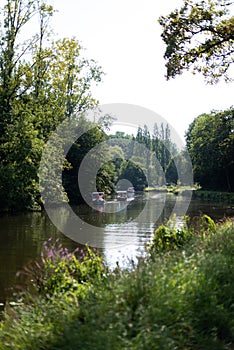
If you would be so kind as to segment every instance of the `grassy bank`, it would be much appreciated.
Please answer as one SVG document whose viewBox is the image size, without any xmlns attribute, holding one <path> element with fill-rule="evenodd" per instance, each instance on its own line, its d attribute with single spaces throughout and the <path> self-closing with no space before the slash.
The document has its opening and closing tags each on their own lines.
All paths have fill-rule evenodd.
<svg viewBox="0 0 234 350">
<path fill-rule="evenodd" d="M 232 202 L 234 205 L 234 193 L 232 192 L 211 191 L 202 190 L 198 190 L 193 192 L 193 197 L 196 198 L 209 201 L 214 201 L 218 202 L 220 201 L 224 201 L 231 204 Z"/>
<path fill-rule="evenodd" d="M 232 192 L 213 191 L 207 190 L 202 190 L 197 184 L 193 187 L 177 185 L 169 185 L 171 186 L 157 187 L 158 188 L 152 187 L 147 187 L 145 188 L 145 192 L 166 192 L 176 194 L 184 194 L 189 191 L 193 190 L 193 198 L 201 199 L 207 201 L 211 201 L 218 202 L 223 201 L 232 204 L 234 204 L 234 193 Z"/>
<path fill-rule="evenodd" d="M 0 349 L 41 349 L 84 350 L 103 349 L 182 350 L 201 350 L 208 349 L 212 350 L 233 349 L 234 341 L 234 224 L 229 222 L 217 227 L 209 218 L 204 217 L 200 225 L 200 233 L 194 233 L 192 229 L 184 228 L 177 230 L 171 225 L 159 228 L 155 233 L 155 237 L 144 258 L 140 258 L 136 266 L 132 263 L 129 269 L 120 269 L 117 265 L 115 271 L 109 271 L 99 256 L 90 251 L 71 254 L 61 247 L 55 244 L 46 243 L 42 255 L 41 261 L 30 265 L 24 270 L 29 279 L 28 292 L 21 296 L 22 305 L 6 308 L 5 317 L 0 329 Z"/>
<path fill-rule="evenodd" d="M 178 194 L 184 194 L 188 192 L 197 190 L 198 186 L 196 184 L 194 187 L 188 186 L 176 185 L 170 184 L 172 185 L 157 187 L 146 187 L 144 191 L 147 192 L 163 192 L 172 193 L 177 195 Z"/>
</svg>

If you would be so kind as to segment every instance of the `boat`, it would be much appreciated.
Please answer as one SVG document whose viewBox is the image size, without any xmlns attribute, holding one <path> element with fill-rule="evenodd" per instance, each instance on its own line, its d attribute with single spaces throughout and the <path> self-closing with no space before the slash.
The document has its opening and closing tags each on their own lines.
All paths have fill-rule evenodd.
<svg viewBox="0 0 234 350">
<path fill-rule="evenodd" d="M 121 190 L 123 191 L 119 191 L 115 192 L 117 193 L 117 201 L 126 201 L 128 198 L 127 191 L 125 191 Z"/>
<path fill-rule="evenodd" d="M 134 187 L 129 187 L 127 190 L 128 193 L 135 193 L 135 191 Z"/>
<path fill-rule="evenodd" d="M 117 201 L 130 201 L 134 200 L 135 196 L 135 191 L 121 190 L 123 191 L 117 191 Z"/>
<path fill-rule="evenodd" d="M 133 199 L 135 196 L 135 191 L 134 187 L 129 187 L 127 190 L 127 194 L 128 198 L 129 198 Z"/>
<path fill-rule="evenodd" d="M 92 192 L 92 202 L 95 204 L 101 205 L 105 204 L 104 193 L 105 192 Z"/>
</svg>

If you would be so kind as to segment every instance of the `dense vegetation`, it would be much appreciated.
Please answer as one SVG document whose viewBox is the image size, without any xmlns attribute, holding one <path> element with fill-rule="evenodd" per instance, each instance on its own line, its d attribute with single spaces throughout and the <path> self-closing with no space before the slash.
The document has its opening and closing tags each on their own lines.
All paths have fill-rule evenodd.
<svg viewBox="0 0 234 350">
<path fill-rule="evenodd" d="M 234 225 L 230 222 L 217 226 L 205 215 L 194 233 L 191 228 L 176 229 L 172 223 L 165 227 L 160 227 L 155 233 L 155 237 L 145 255 L 126 269 L 120 269 L 117 265 L 115 271 L 110 271 L 99 256 L 90 250 L 70 253 L 56 242 L 46 242 L 40 260 L 25 267 L 25 272 L 28 278 L 28 292 L 21 295 L 20 305 L 6 308 L 5 315 L 0 327 L 0 349 L 85 349 L 150 349 L 171 349 L 208 349 L 213 350 L 232 349 L 234 341 L 234 315 L 233 300 L 234 296 L 233 253 Z"/>
<path fill-rule="evenodd" d="M 107 194 L 114 194 L 117 189 L 126 190 L 128 186 L 133 186 L 136 191 L 143 191 L 148 184 L 154 185 L 165 184 L 164 172 L 169 168 L 169 165 L 177 151 L 176 146 L 172 142 L 170 138 L 170 131 L 169 126 L 161 124 L 161 132 L 158 132 L 158 126 L 155 122 L 155 131 L 154 135 L 150 135 L 146 124 L 143 129 L 139 127 L 136 135 L 128 135 L 123 132 L 117 132 L 113 135 L 108 135 L 97 125 L 93 125 L 92 129 L 85 133 L 73 144 L 68 153 L 67 160 L 71 166 L 63 171 L 63 185 L 71 203 L 78 203 L 81 199 L 80 189 L 77 181 L 77 177 L 82 161 L 87 154 L 91 155 L 91 161 L 94 166 L 95 161 L 102 161 L 101 166 L 98 171 L 96 178 L 91 180 L 96 182 L 95 184 L 98 191 L 103 191 Z M 86 165 L 86 177 L 93 172 L 93 166 Z M 98 154 L 92 153 L 93 148 L 102 143 L 102 147 L 99 147 Z M 82 128 L 81 123 L 77 123 L 77 128 Z M 91 187 L 89 182 L 86 189 Z M 164 126 L 166 131 L 164 134 Z M 87 121 L 82 122 L 87 124 Z"/>
<path fill-rule="evenodd" d="M 102 71 L 95 61 L 84 58 L 80 44 L 75 38 L 69 39 L 58 39 L 53 36 L 50 26 L 50 20 L 54 13 L 53 7 L 43 0 L 6 0 L 1 9 L 0 78 L 0 195 L 1 210 L 33 208 L 39 209 L 43 204 L 39 188 L 38 172 L 41 156 L 47 141 L 58 125 L 66 119 L 77 121 L 76 128 L 82 128 L 87 121 L 83 119 L 79 121 L 81 113 L 98 105 L 97 101 L 92 97 L 91 90 L 92 85 L 100 82 L 102 78 Z M 91 130 L 81 137 L 71 148 L 64 163 L 63 186 L 58 189 L 58 184 L 52 181 L 54 176 L 50 176 L 51 191 L 66 192 L 67 196 L 72 203 L 80 199 L 77 183 L 77 171 L 84 156 L 97 144 L 108 139 L 104 128 L 109 126 L 111 119 L 101 117 Z M 143 190 L 147 183 L 146 175 L 150 182 L 157 183 L 161 178 L 149 159 L 147 164 L 142 161 L 144 157 L 128 162 L 120 151 L 119 160 L 103 165 L 98 174 L 97 181 L 98 190 L 113 192 L 117 181 L 125 176 L 130 179 L 137 190 Z M 157 125 L 151 142 L 147 130 L 139 130 L 135 140 L 152 148 L 165 171 L 170 157 L 168 147 L 170 143 L 168 126 L 161 125 L 159 132 Z M 61 158 L 63 152 L 62 147 L 54 150 Z M 112 147 L 107 152 L 116 154 L 116 147 Z M 51 165 L 49 153 L 47 161 Z M 49 169 L 48 173 L 53 173 L 54 169 Z"/>
<path fill-rule="evenodd" d="M 54 12 L 53 7 L 43 0 L 6 0 L 1 9 L 0 78 L 0 194 L 1 210 L 10 209 L 37 208 L 43 205 L 39 189 L 38 170 L 42 152 L 51 134 L 61 122 L 68 118 L 77 120 L 77 128 L 83 127 L 76 115 L 96 106 L 97 102 L 91 95 L 91 84 L 101 82 L 102 71 L 95 61 L 83 58 L 81 44 L 75 39 L 57 39 L 53 36 L 49 24 Z M 176 10 L 166 17 L 161 17 L 160 22 L 163 27 L 162 37 L 168 47 L 165 56 L 167 60 L 168 78 L 173 77 L 191 66 L 197 71 L 202 72 L 208 80 L 215 81 L 223 74 L 226 78 L 226 73 L 233 60 L 233 20 L 229 12 L 230 3 L 225 1 L 221 4 L 215 1 L 195 3 L 186 0 L 180 11 Z M 96 180 L 97 189 L 110 193 L 114 192 L 116 183 L 123 178 L 127 178 L 137 190 L 143 190 L 146 185 L 154 186 L 169 182 L 177 183 L 178 175 L 175 164 L 180 164 L 186 173 L 186 152 L 178 153 L 175 146 L 170 139 L 170 130 L 168 125 L 156 125 L 151 135 L 146 125 L 139 128 L 136 136 L 118 134 L 113 136 L 129 140 L 122 150 L 115 145 L 107 150 L 108 154 L 118 155 L 113 162 L 108 161 L 101 167 Z M 233 122 L 233 109 L 222 112 L 214 112 L 200 116 L 191 124 L 187 133 L 187 143 L 194 166 L 195 181 L 200 182 L 204 188 L 233 191 Z M 80 199 L 77 181 L 77 171 L 84 156 L 97 144 L 108 139 L 105 129 L 111 123 L 111 119 L 102 117 L 87 134 L 82 136 L 71 148 L 64 163 L 63 186 L 59 190 L 66 193 L 71 203 Z M 193 45 L 198 41 L 190 39 L 198 35 L 204 39 L 199 46 L 186 46 L 188 41 Z M 137 153 L 135 141 L 145 146 L 146 151 Z M 59 186 L 51 180 L 51 188 Z M 58 156 L 62 156 L 62 149 L 57 149 Z M 125 146 L 131 154 L 126 157 Z M 31 32 L 32 25 L 35 29 Z"/>
<path fill-rule="evenodd" d="M 204 216 L 194 230 L 188 220 L 184 228 L 177 229 L 172 222 L 157 229 L 150 245 L 138 260 L 129 262 L 128 268 L 120 268 L 118 263 L 113 271 L 109 269 L 99 254 L 88 248 L 70 253 L 57 242 L 45 242 L 40 261 L 35 261 L 25 266 L 23 273 L 22 291 L 18 293 L 15 303 L 7 304 L 0 327 L 0 346 L 1 350 L 12 349 L 70 349 L 143 349 L 232 350 L 234 345 L 234 257 L 233 253 L 234 230 L 233 221 L 217 226 L 209 217 Z M 42 204 L 38 181 L 38 169 L 43 149 L 52 132 L 66 118 L 75 119 L 77 128 L 82 128 L 88 121 L 76 115 L 96 106 L 98 102 L 91 96 L 91 84 L 101 82 L 102 70 L 94 61 L 83 58 L 79 42 L 74 39 L 53 39 L 49 26 L 49 21 L 55 10 L 43 0 L 6 0 L 1 10 L 0 75 L 0 197 L 1 209 L 13 209 L 32 208 Z M 107 136 L 104 126 L 110 123 L 108 119 L 98 123 L 73 144 L 64 162 L 63 181 L 61 191 L 65 190 L 71 203 L 78 200 L 77 172 L 83 158 L 95 145 L 109 139 L 120 138 L 122 142 L 103 149 L 109 157 L 114 156 L 114 160 L 106 162 L 100 169 L 96 180 L 97 189 L 112 193 L 118 180 L 128 179 L 138 191 L 148 185 L 160 185 L 167 181 L 176 183 L 178 179 L 176 163 L 186 170 L 186 151 L 178 152 L 170 139 L 169 125 L 155 125 L 154 132 L 151 136 L 146 125 L 133 136 L 122 134 Z M 167 78 L 174 77 L 193 66 L 194 71 L 203 73 L 208 82 L 216 82 L 222 75 L 228 80 L 227 72 L 233 60 L 233 17 L 229 16 L 228 8 L 233 2 L 225 1 L 206 1 L 196 2 L 185 0 L 181 10 L 176 10 L 166 17 L 161 17 L 160 22 L 164 29 L 162 36 L 166 44 Z M 196 118 L 190 126 L 186 136 L 188 148 L 193 162 L 195 179 L 205 188 L 233 191 L 234 167 L 233 155 L 234 143 L 234 113 L 232 108 L 226 111 L 204 114 Z M 21 42 L 36 17 L 39 29 Z M 139 145 L 145 145 L 144 152 L 136 150 Z M 99 153 L 97 157 L 105 159 L 104 154 Z M 51 186 L 57 187 L 52 178 Z"/>
<path fill-rule="evenodd" d="M 186 136 L 187 147 L 193 164 L 194 178 L 203 188 L 211 190 L 220 190 L 232 192 L 234 191 L 234 108 L 229 108 L 231 109 L 221 112 L 214 111 L 209 114 L 203 114 L 196 118 L 189 127 Z"/>
<path fill-rule="evenodd" d="M 166 50 L 164 56 L 166 63 L 167 74 L 166 75 L 167 79 L 173 78 L 187 70 L 191 70 L 195 73 L 202 73 L 208 83 L 217 83 L 222 76 L 227 81 L 231 78 L 228 76 L 229 70 L 234 61 L 234 18 L 232 14 L 233 7 L 233 1 L 225 0 L 200 1 L 194 0 L 184 0 L 180 9 L 176 9 L 166 16 L 160 17 L 159 22 L 162 27 L 163 31 L 161 36 L 166 45 Z"/>
<path fill-rule="evenodd" d="M 91 95 L 90 88 L 93 83 L 97 83 L 101 80 L 102 70 L 93 60 L 88 60 L 82 57 L 82 48 L 76 39 L 62 39 L 56 40 L 52 35 L 49 25 L 49 21 L 54 12 L 53 8 L 42 0 L 6 0 L 0 10 L 1 15 L 0 70 L 0 182 L 0 197 L 1 209 L 13 209 L 29 207 L 41 204 L 38 181 L 38 167 L 43 149 L 53 130 L 67 117 L 71 117 L 76 113 L 94 107 L 97 103 Z"/>
<path fill-rule="evenodd" d="M 159 22 L 162 27 L 162 38 L 167 47 L 164 56 L 166 63 L 166 75 L 167 79 L 174 78 L 187 70 L 191 70 L 194 73 L 201 73 L 204 77 L 207 83 L 213 84 L 218 82 L 222 77 L 227 81 L 231 80 L 229 74 L 230 68 L 234 61 L 234 18 L 232 14 L 233 5 L 233 1 L 223 0 L 202 1 L 192 0 L 184 0 L 181 8 L 173 10 L 169 15 L 160 17 Z M 186 136 L 187 145 L 193 164 L 195 181 L 199 182 L 203 188 L 217 190 L 234 191 L 234 112 L 233 107 L 224 111 L 213 111 L 197 117 L 189 127 Z"/>
</svg>

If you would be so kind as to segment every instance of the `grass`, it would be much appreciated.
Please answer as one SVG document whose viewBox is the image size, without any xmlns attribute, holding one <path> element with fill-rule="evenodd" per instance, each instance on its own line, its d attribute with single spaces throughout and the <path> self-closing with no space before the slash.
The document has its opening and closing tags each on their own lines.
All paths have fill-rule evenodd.
<svg viewBox="0 0 234 350">
<path fill-rule="evenodd" d="M 195 191 L 199 189 L 200 187 L 196 184 L 193 186 L 186 186 L 181 185 L 171 184 L 172 185 L 157 187 L 146 187 L 144 191 L 147 192 L 164 192 L 171 193 L 176 195 L 180 194 L 184 194 L 191 191 Z"/>
<path fill-rule="evenodd" d="M 49 258 L 42 254 L 45 264 L 41 262 L 38 275 L 36 266 L 28 268 L 28 275 L 33 277 L 32 283 L 36 293 L 29 292 L 23 295 L 23 305 L 12 308 L 6 306 L 5 317 L 0 326 L 0 349 L 34 349 L 89 350 L 93 349 L 150 350 L 218 350 L 233 349 L 234 341 L 234 224 L 230 221 L 217 226 L 206 216 L 200 226 L 200 233 L 194 234 L 191 229 L 177 230 L 173 225 L 156 231 L 154 240 L 148 249 L 145 257 L 139 258 L 138 263 L 126 269 L 117 268 L 111 272 L 96 254 L 90 251 L 80 258 L 79 252 L 74 255 L 54 246 L 52 251 L 46 246 L 46 253 L 51 252 Z M 43 277 L 47 272 L 47 279 Z M 41 276 L 37 281 L 35 277 Z M 59 255 L 62 255 L 62 263 Z M 162 237 L 165 232 L 166 238 Z"/>
<path fill-rule="evenodd" d="M 234 204 L 234 193 L 232 192 L 211 191 L 206 190 L 196 190 L 198 191 L 194 191 L 193 194 L 194 198 L 196 198 L 208 201 L 215 201 L 217 202 L 222 201 L 226 202 L 230 204 Z"/>
</svg>

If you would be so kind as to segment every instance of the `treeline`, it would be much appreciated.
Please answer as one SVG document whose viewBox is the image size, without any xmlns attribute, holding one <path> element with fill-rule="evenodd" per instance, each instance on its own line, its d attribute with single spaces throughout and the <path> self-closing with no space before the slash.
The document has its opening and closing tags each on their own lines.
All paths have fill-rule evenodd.
<svg viewBox="0 0 234 350">
<path fill-rule="evenodd" d="M 103 191 L 108 194 L 113 194 L 118 189 L 126 190 L 128 186 L 133 186 L 136 191 L 143 191 L 146 186 L 165 185 L 166 181 L 165 173 L 170 175 L 171 164 L 174 156 L 178 153 L 176 145 L 171 141 L 169 126 L 161 124 L 159 128 L 156 122 L 154 128 L 154 133 L 151 135 L 146 125 L 138 128 L 136 135 L 128 135 L 123 132 L 119 131 L 112 135 L 108 135 L 96 126 L 83 135 L 76 141 L 68 152 L 67 159 L 71 167 L 63 171 L 63 184 L 66 192 L 71 203 L 76 203 L 81 200 L 81 196 L 77 178 L 80 166 L 85 156 L 90 153 L 95 146 L 101 143 L 105 143 L 98 149 L 98 153 L 91 153 L 92 166 L 87 165 L 85 170 L 87 178 L 93 171 L 95 162 L 102 160 L 96 177 L 91 179 L 86 185 L 86 191 L 92 191 L 92 186 L 95 185 L 98 191 Z M 95 181 L 95 183 L 90 182 Z"/>
<path fill-rule="evenodd" d="M 133 160 L 138 161 L 143 169 L 146 164 L 146 170 L 148 182 L 148 186 L 161 186 L 167 184 L 165 183 L 175 184 L 179 183 L 185 185 L 192 185 L 192 176 L 188 175 L 189 172 L 192 173 L 192 169 L 190 167 L 190 162 L 189 155 L 186 149 L 178 149 L 177 145 L 172 141 L 170 128 L 168 124 L 164 125 L 163 122 L 159 125 L 155 122 L 152 135 L 145 124 L 143 128 L 139 127 L 137 133 L 136 137 L 133 137 L 133 141 L 137 141 L 137 143 L 144 144 L 149 151 L 144 153 L 139 152 L 138 159 Z"/>
<path fill-rule="evenodd" d="M 50 20 L 54 13 L 54 8 L 42 0 L 6 0 L 0 10 L 1 21 L 0 64 L 0 209 L 20 209 L 42 205 L 40 195 L 38 181 L 38 169 L 43 149 L 53 130 L 66 118 L 71 118 L 75 114 L 94 107 L 98 102 L 92 97 L 90 89 L 92 84 L 100 82 L 102 74 L 101 68 L 92 60 L 88 60 L 82 57 L 82 49 L 76 38 L 55 40 L 49 25 Z M 26 33 L 30 33 L 29 38 Z"/>
<path fill-rule="evenodd" d="M 80 165 L 84 157 L 98 144 L 107 142 L 106 146 L 99 149 L 99 153 L 92 155 L 94 161 L 102 158 L 102 164 L 94 180 L 97 190 L 111 194 L 115 192 L 118 185 L 123 180 L 128 180 L 136 190 L 141 191 L 147 186 L 161 186 L 167 183 L 174 184 L 193 185 L 186 180 L 193 178 L 186 175 L 191 172 L 190 163 L 192 159 L 194 176 L 194 181 L 200 184 L 203 189 L 233 191 L 233 181 L 234 177 L 233 164 L 234 149 L 233 145 L 234 135 L 234 109 L 221 112 L 214 112 L 197 117 L 190 126 L 186 134 L 186 140 L 189 153 L 185 150 L 178 150 L 175 144 L 171 141 L 170 130 L 169 126 L 155 123 L 153 134 L 149 130 L 147 125 L 138 128 L 136 135 L 129 135 L 119 131 L 114 135 L 108 136 L 101 127 L 96 126 L 77 140 L 68 153 L 67 159 L 71 167 L 63 172 L 63 185 L 71 203 L 75 203 L 81 200 L 77 178 Z M 127 184 L 123 182 L 118 189 L 126 189 Z M 92 168 L 85 170 L 92 172 Z"/>
<path fill-rule="evenodd" d="M 234 60 L 233 54 L 234 50 L 233 31 L 234 18 L 232 9 L 233 1 L 190 1 L 184 0 L 179 8 L 172 11 L 167 15 L 159 17 L 159 22 L 162 28 L 161 37 L 166 46 L 164 55 L 167 79 L 174 78 L 179 75 L 188 70 L 202 75 L 207 83 L 211 84 L 215 84 L 222 79 L 226 81 L 232 81 L 233 79 L 229 72 L 234 73 L 230 69 Z M 223 111 L 216 111 L 198 116 L 189 127 L 186 137 L 187 145 L 193 164 L 195 181 L 199 182 L 204 189 L 213 190 L 234 191 L 234 110 L 232 106 L 230 109 Z"/>
<path fill-rule="evenodd" d="M 177 145 L 172 142 L 170 129 L 168 124 L 164 125 L 162 122 L 159 126 L 156 122 L 155 122 L 152 135 L 145 124 L 143 128 L 139 127 L 136 136 L 133 140 L 140 144 L 143 144 L 149 152 L 139 152 L 138 157 L 135 161 L 138 161 L 140 165 L 145 163 L 148 182 L 148 186 L 159 186 L 164 185 L 168 181 L 169 175 L 168 170 L 169 172 L 170 165 L 173 159 L 178 152 Z"/>
<path fill-rule="evenodd" d="M 230 109 L 223 111 L 213 111 L 208 114 L 203 114 L 197 117 L 190 125 L 186 134 L 186 140 L 188 149 L 193 165 L 194 177 L 195 181 L 201 185 L 203 189 L 228 191 L 233 193 L 234 189 L 234 109 L 232 106 Z"/>
<path fill-rule="evenodd" d="M 65 119 L 77 121 L 76 127 L 80 128 L 82 123 L 90 123 L 84 120 L 79 121 L 76 116 L 89 109 L 94 108 L 97 104 L 91 93 L 92 84 L 100 82 L 102 77 L 102 71 L 95 61 L 82 57 L 82 49 L 77 39 L 55 39 L 49 26 L 50 20 L 54 13 L 54 8 L 43 0 L 6 0 L 0 10 L 1 35 L 0 50 L 0 210 L 43 207 L 39 185 L 38 171 L 42 153 L 47 142 L 53 132 Z M 154 186 L 180 181 L 178 174 L 178 166 L 183 174 L 187 172 L 188 154 L 184 151 L 178 151 L 171 140 L 169 125 L 155 125 L 154 130 L 151 134 L 146 126 L 138 128 L 137 135 L 131 136 L 118 133 L 113 136 L 126 142 L 122 143 L 114 143 L 104 149 L 96 157 L 104 161 L 97 175 L 96 182 L 97 189 L 111 193 L 115 190 L 116 184 L 122 179 L 127 179 L 138 190 L 143 190 L 147 185 Z M 233 191 L 234 185 L 234 168 L 233 121 L 234 111 L 232 107 L 230 110 L 201 115 L 191 124 L 186 136 L 187 146 L 193 163 L 195 180 L 205 188 Z M 105 126 L 110 124 L 111 120 L 107 117 L 98 122 L 72 146 L 64 163 L 63 182 L 61 191 L 65 190 L 71 202 L 75 202 L 80 198 L 77 180 L 77 172 L 82 159 L 96 145 L 114 137 L 106 135 Z M 105 157 L 114 160 L 105 161 Z"/>
<path fill-rule="evenodd" d="M 1 23 L 0 62 L 0 210 L 34 208 L 38 208 L 43 206 L 39 184 L 39 167 L 42 153 L 47 142 L 56 128 L 66 119 L 75 121 L 75 128 L 81 128 L 89 122 L 84 119 L 80 120 L 76 117 L 89 109 L 95 108 L 97 104 L 91 93 L 91 86 L 101 81 L 102 71 L 95 61 L 86 59 L 82 55 L 82 49 L 78 41 L 73 38 L 54 39 L 50 26 L 50 20 L 54 13 L 53 7 L 43 0 L 6 0 L 0 9 Z M 155 126 L 154 134 L 150 135 L 147 127 L 139 128 L 137 135 L 127 140 L 128 144 L 121 148 L 118 144 L 102 150 L 95 158 L 103 158 L 103 164 L 97 175 L 96 182 L 97 189 L 111 193 L 115 190 L 116 183 L 122 179 L 128 179 L 137 190 L 143 190 L 147 184 L 156 184 L 164 182 L 163 173 L 168 167 L 171 157 L 175 152 L 175 148 L 170 139 L 170 131 L 167 125 Z M 80 137 L 73 145 L 64 160 L 63 183 L 59 191 L 64 191 L 70 201 L 75 202 L 80 199 L 77 181 L 77 172 L 83 158 L 93 147 L 109 138 L 105 132 L 105 126 L 110 124 L 111 120 L 102 116 L 102 121 L 98 121 L 88 132 Z M 146 146 L 143 153 L 137 150 L 137 146 L 131 147 L 133 141 Z M 50 178 L 51 191 L 57 188 L 56 179 Z M 115 161 L 104 161 L 107 154 L 110 159 L 114 157 Z M 53 155 L 51 151 L 47 160 L 49 165 Z M 57 149 L 58 157 L 62 155 L 62 149 Z M 49 169 L 48 174 L 53 173 L 54 169 Z M 33 27 L 34 31 L 28 30 Z"/>
</svg>

